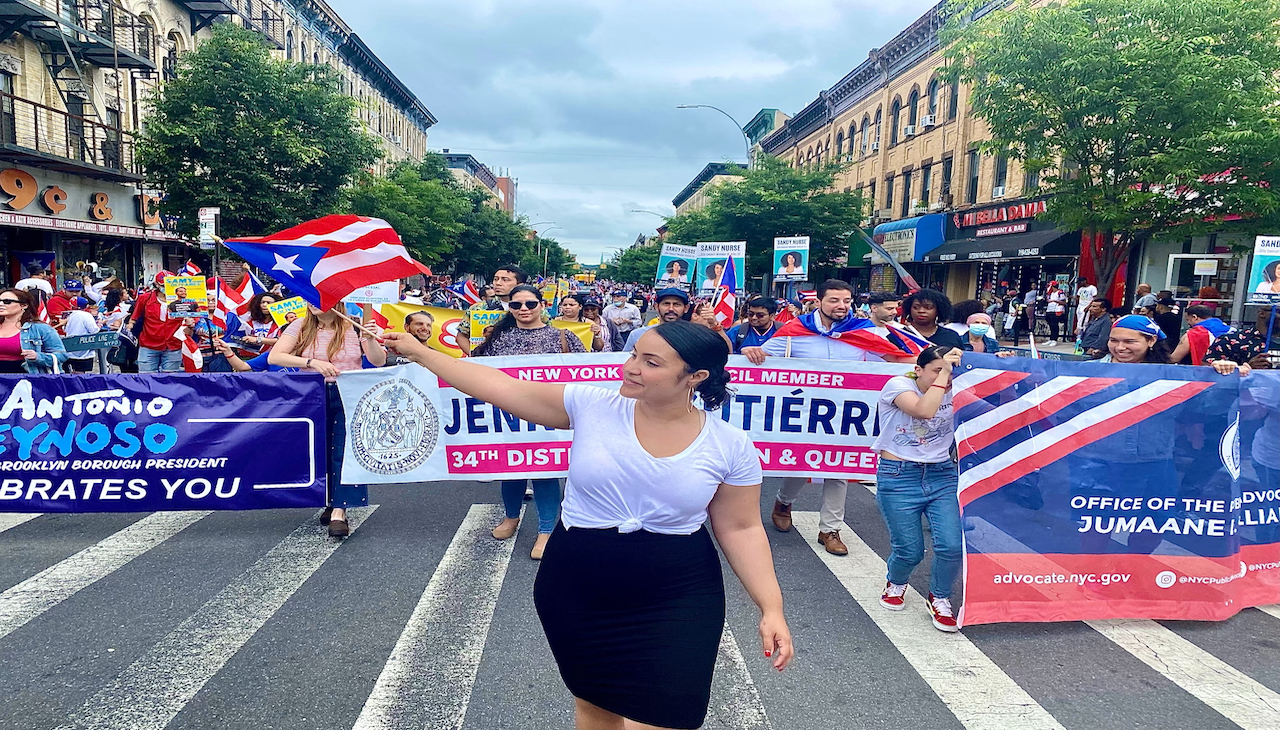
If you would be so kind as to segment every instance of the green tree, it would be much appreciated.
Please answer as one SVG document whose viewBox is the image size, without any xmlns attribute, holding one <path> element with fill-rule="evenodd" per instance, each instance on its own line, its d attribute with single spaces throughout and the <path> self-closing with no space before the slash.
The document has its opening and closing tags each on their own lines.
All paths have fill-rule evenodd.
<svg viewBox="0 0 1280 730">
<path fill-rule="evenodd" d="M 488 278 L 499 265 L 526 261 L 532 256 L 533 244 L 526 236 L 526 230 L 522 222 L 513 220 L 507 213 L 493 207 L 491 196 L 481 190 L 459 190 L 466 202 L 466 209 L 460 219 L 462 228 L 457 237 L 455 250 L 445 262 L 446 269 L 458 274 L 474 274 Z"/>
<path fill-rule="evenodd" d="M 434 160 L 429 159 L 418 163 L 407 161 L 398 165 L 385 178 L 365 174 L 347 194 L 348 208 L 355 214 L 383 218 L 397 231 L 407 248 L 415 258 L 430 266 L 437 266 L 452 255 L 456 248 L 458 238 L 464 229 L 463 219 L 471 208 L 471 200 L 453 185 L 447 170 L 444 179 L 435 174 Z"/>
<path fill-rule="evenodd" d="M 665 242 L 694 246 L 699 241 L 728 241 L 745 240 L 747 244 L 747 276 L 771 272 L 774 237 L 805 235 L 810 236 L 810 278 L 816 282 L 835 275 L 839 266 L 845 265 L 850 256 L 851 235 L 865 217 L 868 204 L 858 191 L 833 192 L 836 176 L 846 168 L 836 163 L 805 169 L 794 169 L 778 158 L 765 157 L 752 169 L 740 171 L 738 180 L 725 182 L 709 191 L 707 205 L 701 210 L 672 218 L 667 223 L 669 234 Z M 866 249 L 858 242 L 853 252 L 859 256 Z M 654 272 L 651 267 L 648 275 L 651 280 Z"/>
<path fill-rule="evenodd" d="M 564 248 L 560 242 L 555 239 L 536 235 L 532 242 L 532 247 L 528 253 L 520 259 L 519 264 L 534 276 L 544 274 L 549 277 L 555 275 L 568 275 L 576 272 L 577 266 L 575 256 Z"/>
<path fill-rule="evenodd" d="M 660 244 L 651 246 L 637 246 L 619 250 L 609 261 L 604 276 L 618 282 L 641 284 L 650 284 L 654 282 L 661 249 Z"/>
<path fill-rule="evenodd" d="M 213 36 L 180 59 L 176 78 L 166 83 L 153 100 L 145 136 L 139 141 L 138 153 L 150 184 L 165 192 L 160 211 L 178 217 L 178 231 L 191 236 L 197 232 L 197 207 L 221 206 L 223 235 L 259 235 L 334 211 L 342 198 L 344 187 L 381 156 L 376 140 L 359 129 L 355 116 L 356 101 L 339 93 L 336 73 L 326 66 L 274 60 L 257 34 L 226 22 L 213 27 Z"/>
<path fill-rule="evenodd" d="M 988 124 L 993 139 L 983 147 L 988 152 L 1006 151 L 1032 169 L 1041 169 L 1044 191 L 1054 194 L 1043 217 L 1068 230 L 1079 229 L 1098 234 L 1093 261 L 1098 284 L 1109 283 L 1134 247 L 1161 235 L 1189 236 L 1215 231 L 1248 233 L 1276 224 L 1280 213 L 1280 58 L 1280 0 L 1067 0 L 1038 7 L 1022 2 L 972 21 L 977 1 L 956 3 L 945 38 L 948 80 L 970 83 L 972 112 Z"/>
</svg>

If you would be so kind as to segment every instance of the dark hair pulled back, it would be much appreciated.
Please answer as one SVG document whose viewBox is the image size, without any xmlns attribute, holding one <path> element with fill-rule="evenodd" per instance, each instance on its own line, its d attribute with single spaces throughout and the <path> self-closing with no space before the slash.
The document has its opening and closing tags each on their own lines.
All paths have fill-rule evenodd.
<svg viewBox="0 0 1280 730">
<path fill-rule="evenodd" d="M 925 367 L 931 362 L 942 359 L 943 357 L 955 348 L 951 346 L 941 345 L 932 345 L 924 349 L 917 358 L 916 364 L 921 367 Z"/>
<path fill-rule="evenodd" d="M 725 368 L 729 354 L 728 345 L 723 338 L 704 326 L 683 320 L 677 320 L 657 325 L 653 330 L 671 346 L 685 363 L 687 372 L 691 374 L 701 370 L 708 371 L 708 377 L 700 383 L 696 390 L 706 410 L 713 411 L 721 407 L 732 393 L 729 387 L 731 375 Z"/>
</svg>

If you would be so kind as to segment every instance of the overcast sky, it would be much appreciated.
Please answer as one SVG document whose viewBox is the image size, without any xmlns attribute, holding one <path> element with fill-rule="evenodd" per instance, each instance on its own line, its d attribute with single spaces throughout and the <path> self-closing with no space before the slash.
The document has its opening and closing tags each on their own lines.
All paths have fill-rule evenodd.
<svg viewBox="0 0 1280 730">
<path fill-rule="evenodd" d="M 745 125 L 760 108 L 773 107 L 792 115 L 925 12 L 936 0 L 640 0 L 329 0 L 330 4 L 440 120 L 429 132 L 429 148 L 471 153 L 498 173 L 507 170 L 519 180 L 518 210 L 532 221 L 554 221 L 560 226 L 547 234 L 565 244 L 584 263 L 595 263 L 662 223 L 656 216 L 627 212 L 637 208 L 672 214 L 671 200 L 709 161 L 744 160 L 744 143 L 731 122 L 710 109 L 678 110 L 676 104 L 710 104 L 722 108 Z"/>
</svg>

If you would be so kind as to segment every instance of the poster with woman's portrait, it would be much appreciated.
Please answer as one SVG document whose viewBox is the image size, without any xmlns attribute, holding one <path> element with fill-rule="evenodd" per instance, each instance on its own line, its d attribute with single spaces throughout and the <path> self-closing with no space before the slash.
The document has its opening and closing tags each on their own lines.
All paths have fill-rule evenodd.
<svg viewBox="0 0 1280 730">
<path fill-rule="evenodd" d="M 1280 304 L 1280 236 L 1258 236 L 1256 240 L 1249 283 L 1249 293 L 1248 304 Z"/>
<path fill-rule="evenodd" d="M 697 247 L 674 244 L 663 244 L 660 254 L 655 279 L 658 288 L 676 287 L 681 289 L 688 290 L 694 275 L 694 270 L 697 260 Z"/>
<path fill-rule="evenodd" d="M 734 269 L 736 274 L 735 289 L 742 290 L 745 279 L 745 240 L 736 242 L 700 242 L 697 247 L 698 257 L 696 271 L 698 284 L 698 294 L 702 296 L 711 296 L 719 285 L 726 269 L 728 258 L 734 259 Z"/>
<path fill-rule="evenodd" d="M 806 236 L 799 237 L 781 237 L 775 238 L 774 253 L 774 280 L 783 282 L 804 281 L 808 279 L 808 271 L 810 238 Z"/>
</svg>

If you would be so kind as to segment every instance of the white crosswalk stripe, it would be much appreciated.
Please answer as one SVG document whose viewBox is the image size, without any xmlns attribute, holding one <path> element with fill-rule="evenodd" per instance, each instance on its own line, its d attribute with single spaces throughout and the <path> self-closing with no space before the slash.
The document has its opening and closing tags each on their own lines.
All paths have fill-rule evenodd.
<svg viewBox="0 0 1280 730">
<path fill-rule="evenodd" d="M 40 516 L 40 513 L 28 513 L 24 514 L 14 513 L 0 513 L 0 532 L 2 532 L 16 527 Z"/>
<path fill-rule="evenodd" d="M 225 664 L 275 613 L 344 542 L 328 538 L 327 529 L 312 520 L 296 529 L 227 586 L 77 710 L 59 730 L 162 730 Z M 372 506 L 348 510 L 348 523 L 353 534 L 376 508 Z"/>
<path fill-rule="evenodd" d="M 722 634 L 706 727 L 736 730 L 772 730 L 773 726 L 770 721 L 741 649 L 730 627 L 726 625 Z"/>
<path fill-rule="evenodd" d="M 879 597 L 885 585 L 886 563 L 851 530 L 841 531 L 850 554 L 840 557 L 831 555 L 811 537 L 819 531 L 818 513 L 795 511 L 792 515 L 795 529 L 890 641 L 938 696 L 964 727 L 970 730 L 1005 730 L 1009 728 L 1035 728 L 1039 730 L 1064 727 L 962 634 L 945 634 L 934 629 L 925 608 L 925 598 L 910 587 L 907 592 L 908 608 L 900 612 L 889 612 L 879 605 Z"/>
<path fill-rule="evenodd" d="M 1277 618 L 1280 618 L 1280 604 L 1272 605 L 1259 607 L 1259 611 L 1260 610 L 1268 614 Z"/>
<path fill-rule="evenodd" d="M 14 586 L 0 594 L 0 638 L 6 636 L 62 602 L 84 588 L 109 575 L 151 549 L 208 515 L 209 511 L 154 513 Z"/>
<path fill-rule="evenodd" d="M 354 726 L 355 730 L 387 730 L 411 727 L 426 730 L 460 729 L 464 721 L 488 633 L 516 540 L 494 540 L 489 534 L 490 527 L 505 515 L 501 505 L 473 505 L 442 558 L 400 636 Z"/>
</svg>

